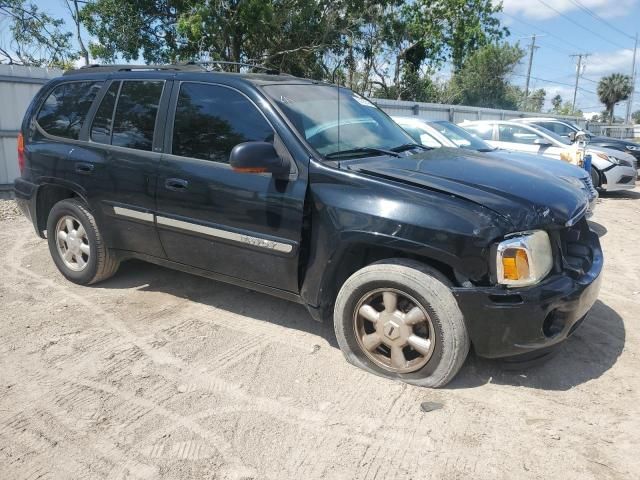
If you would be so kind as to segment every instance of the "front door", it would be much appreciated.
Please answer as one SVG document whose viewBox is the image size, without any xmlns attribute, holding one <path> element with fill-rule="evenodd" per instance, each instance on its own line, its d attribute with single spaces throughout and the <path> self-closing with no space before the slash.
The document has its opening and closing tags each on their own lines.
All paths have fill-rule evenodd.
<svg viewBox="0 0 640 480">
<path fill-rule="evenodd" d="M 229 155 L 234 145 L 249 141 L 274 141 L 280 154 L 288 154 L 272 126 L 252 101 L 238 90 L 222 85 L 194 82 L 182 82 L 175 85 L 170 104 L 169 125 L 164 154 L 160 164 L 157 187 L 157 227 L 162 244 L 170 260 L 227 276 L 293 292 L 298 292 L 298 262 L 307 179 L 294 174 L 287 180 L 277 180 L 268 174 L 234 172 L 229 165 Z"/>
<path fill-rule="evenodd" d="M 552 145 L 550 141 L 532 130 L 524 126 L 505 124 L 499 124 L 497 131 L 497 141 L 491 143 L 500 148 L 525 153 L 541 155 L 555 159 L 560 159 L 560 154 L 564 149 Z M 538 140 L 547 143 L 542 145 L 537 143 Z"/>
</svg>

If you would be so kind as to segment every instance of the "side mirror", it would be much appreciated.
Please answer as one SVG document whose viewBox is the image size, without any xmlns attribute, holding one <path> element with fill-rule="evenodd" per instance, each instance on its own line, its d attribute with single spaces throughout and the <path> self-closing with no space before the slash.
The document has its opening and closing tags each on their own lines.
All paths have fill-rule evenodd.
<svg viewBox="0 0 640 480">
<path fill-rule="evenodd" d="M 543 138 L 538 138 L 534 140 L 533 144 L 536 145 L 543 147 L 547 147 L 552 146 L 552 143 L 549 141 Z"/>
<path fill-rule="evenodd" d="M 288 178 L 290 171 L 290 165 L 288 160 L 280 157 L 271 143 L 265 142 L 254 141 L 252 142 L 246 142 L 236 145 L 232 150 L 230 154 L 230 164 L 234 171 L 241 173 L 271 173 L 275 178 L 282 179 Z"/>
</svg>

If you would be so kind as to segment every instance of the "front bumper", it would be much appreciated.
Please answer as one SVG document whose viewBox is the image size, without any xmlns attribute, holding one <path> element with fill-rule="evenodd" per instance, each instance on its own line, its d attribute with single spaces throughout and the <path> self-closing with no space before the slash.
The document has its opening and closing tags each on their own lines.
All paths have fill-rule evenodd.
<svg viewBox="0 0 640 480">
<path fill-rule="evenodd" d="M 619 165 L 612 165 L 610 168 L 603 170 L 604 175 L 606 180 L 606 184 L 602 183 L 602 188 L 607 191 L 629 190 L 635 188 L 637 177 L 637 171 L 634 167 Z"/>
<path fill-rule="evenodd" d="M 453 293 L 464 316 L 466 325 L 475 350 L 479 356 L 493 358 L 515 356 L 550 347 L 564 340 L 575 331 L 597 299 L 600 288 L 603 257 L 597 234 L 590 232 L 589 242 L 592 252 L 591 268 L 577 279 L 566 273 L 554 274 L 538 285 L 517 289 L 507 289 L 499 287 L 454 288 Z"/>
</svg>

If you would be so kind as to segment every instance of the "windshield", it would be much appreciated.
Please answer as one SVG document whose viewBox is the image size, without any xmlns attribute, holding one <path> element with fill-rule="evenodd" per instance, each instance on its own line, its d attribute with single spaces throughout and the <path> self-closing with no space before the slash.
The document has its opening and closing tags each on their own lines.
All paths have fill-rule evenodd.
<svg viewBox="0 0 640 480">
<path fill-rule="evenodd" d="M 429 122 L 430 127 L 431 126 L 444 136 L 456 144 L 458 147 L 483 152 L 488 152 L 495 149 L 482 140 L 466 130 L 450 122 L 442 121 Z"/>
<path fill-rule="evenodd" d="M 298 131 L 317 152 L 324 156 L 330 155 L 336 159 L 340 152 L 350 155 L 372 156 L 375 149 L 390 150 L 405 145 L 415 143 L 412 138 L 384 113 L 363 97 L 343 87 L 323 85 L 297 84 L 266 85 L 263 90 L 275 101 Z M 384 153 L 379 150 L 378 155 Z"/>
</svg>

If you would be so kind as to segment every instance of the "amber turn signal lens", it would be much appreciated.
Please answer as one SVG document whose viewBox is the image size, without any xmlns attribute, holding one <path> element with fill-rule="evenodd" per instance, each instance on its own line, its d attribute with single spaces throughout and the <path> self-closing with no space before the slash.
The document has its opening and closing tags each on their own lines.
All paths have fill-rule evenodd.
<svg viewBox="0 0 640 480">
<path fill-rule="evenodd" d="M 529 260 L 526 251 L 522 249 L 509 249 L 503 255 L 502 259 L 504 278 L 510 280 L 519 280 L 529 277 Z"/>
</svg>

